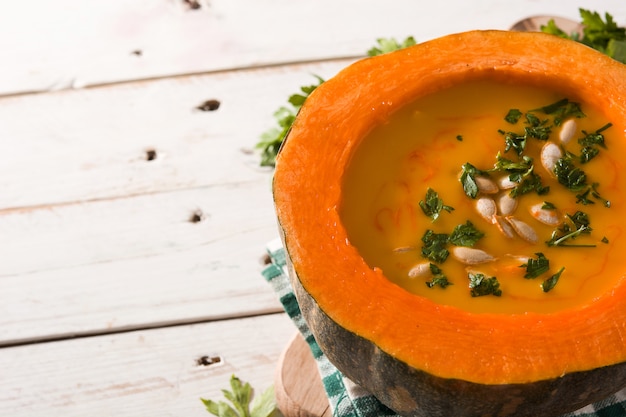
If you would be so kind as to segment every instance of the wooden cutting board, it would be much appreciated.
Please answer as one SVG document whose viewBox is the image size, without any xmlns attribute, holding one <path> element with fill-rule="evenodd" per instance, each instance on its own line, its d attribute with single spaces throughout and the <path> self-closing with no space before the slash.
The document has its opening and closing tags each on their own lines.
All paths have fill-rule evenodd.
<svg viewBox="0 0 626 417">
<path fill-rule="evenodd" d="M 282 353 L 278 363 L 275 378 L 275 389 L 277 405 L 285 417 L 333 417 L 316 363 L 308 345 L 299 331 L 291 340 Z"/>
</svg>

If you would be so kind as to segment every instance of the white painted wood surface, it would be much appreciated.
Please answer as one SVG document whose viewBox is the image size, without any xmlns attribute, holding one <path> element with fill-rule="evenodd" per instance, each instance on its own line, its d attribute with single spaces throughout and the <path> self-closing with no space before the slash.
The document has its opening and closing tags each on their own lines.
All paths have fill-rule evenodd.
<svg viewBox="0 0 626 417">
<path fill-rule="evenodd" d="M 564 0 L 494 0 L 425 2 L 412 0 L 199 0 L 199 9 L 190 9 L 184 0 L 36 0 L 4 3 L 0 17 L 0 299 L 0 415 L 24 416 L 143 415 L 207 415 L 198 397 L 219 397 L 232 372 L 261 388 L 271 385 L 276 359 L 294 330 L 273 293 L 260 275 L 264 244 L 277 236 L 271 197 L 271 170 L 260 168 L 253 148 L 262 132 L 273 126 L 273 111 L 301 86 L 315 81 L 313 74 L 327 78 L 363 54 L 381 37 L 415 37 L 419 42 L 452 32 L 473 29 L 505 29 L 524 16 L 549 14 L 578 19 L 578 7 L 612 13 L 618 23 L 626 25 L 626 3 L 613 0 L 572 2 Z M 225 357 L 223 365 L 199 368 L 193 360 L 203 354 Z M 210 98 L 222 103 L 217 111 L 201 112 L 196 107 Z M 153 151 L 157 158 L 147 161 L 147 151 Z"/>
<path fill-rule="evenodd" d="M 0 93 L 53 90 L 126 80 L 165 76 L 193 72 L 202 72 L 307 60 L 362 55 L 377 37 L 405 37 L 412 34 L 420 41 L 453 32 L 474 29 L 507 29 L 518 19 L 527 15 L 546 14 L 578 18 L 578 7 L 611 12 L 619 23 L 626 20 L 626 4 L 615 0 L 586 0 L 573 3 L 568 0 L 479 0 L 471 1 L 451 0 L 433 1 L 393 0 L 389 1 L 333 0 L 199 0 L 200 9 L 191 10 L 183 0 L 97 0 L 86 2 L 82 0 L 31 0 L 7 3 L 0 15 L 0 73 Z"/>
<path fill-rule="evenodd" d="M 0 415 L 16 417 L 48 416 L 53 417 L 113 416 L 120 417 L 154 416 L 209 416 L 199 398 L 223 399 L 221 389 L 229 387 L 229 378 L 233 374 L 248 382 L 260 392 L 272 385 L 276 364 L 283 348 L 294 333 L 294 326 L 284 314 L 258 317 L 111 335 L 7 348 L 2 349 L 0 356 Z M 221 361 L 212 365 L 202 366 L 197 363 L 204 355 Z"/>
</svg>

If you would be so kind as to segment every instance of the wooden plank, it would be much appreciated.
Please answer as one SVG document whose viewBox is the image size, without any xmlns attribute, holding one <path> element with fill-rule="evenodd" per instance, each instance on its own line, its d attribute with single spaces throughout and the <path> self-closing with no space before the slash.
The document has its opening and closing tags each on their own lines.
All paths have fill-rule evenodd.
<svg viewBox="0 0 626 417">
<path fill-rule="evenodd" d="M 121 329 L 149 327 L 172 322 L 190 322 L 282 310 L 275 295 L 260 274 L 266 242 L 278 236 L 268 181 L 263 181 L 140 196 L 132 198 L 51 207 L 47 209 L 17 211 L 0 216 L 0 250 L 3 254 L 0 278 L 0 346 L 36 339 L 56 338 L 75 334 L 109 332 Z M 200 213 L 200 220 L 191 218 Z"/>
<path fill-rule="evenodd" d="M 266 316 L 120 334 L 0 349 L 0 414 L 15 417 L 40 415 L 65 417 L 95 415 L 124 417 L 147 416 L 209 416 L 199 398 L 223 399 L 221 389 L 228 388 L 230 376 L 234 374 L 260 391 L 272 385 L 279 356 L 296 329 L 284 313 Z M 208 366 L 199 365 L 198 360 L 204 356 L 218 358 L 219 362 Z"/>
<path fill-rule="evenodd" d="M 262 180 L 269 185 L 270 171 L 258 168 L 259 155 L 247 152 L 258 142 L 261 133 L 274 125 L 273 113 L 278 107 L 287 104 L 288 95 L 298 91 L 300 86 L 317 82 L 313 74 L 330 77 L 351 61 L 339 61 L 320 64 L 290 66 L 141 82 L 91 89 L 0 99 L 0 209 L 114 198 L 179 189 Z M 208 112 L 199 111 L 195 108 L 209 99 L 218 99 L 221 104 L 217 110 Z M 147 150 L 155 151 L 155 160 L 147 160 Z"/>
<path fill-rule="evenodd" d="M 0 59 L 4 64 L 0 69 L 0 94 L 34 91 L 50 91 L 104 83 L 315 59 L 361 55 L 380 37 L 403 38 L 411 34 L 421 41 L 449 33 L 473 29 L 507 29 L 517 20 L 528 15 L 549 14 L 578 19 L 578 5 L 547 0 L 525 0 L 504 3 L 498 0 L 485 0 L 478 4 L 461 0 L 442 2 L 418 2 L 411 0 L 395 0 L 392 5 L 377 1 L 341 1 L 325 0 L 307 1 L 275 0 L 199 0 L 200 8 L 191 10 L 184 0 L 103 0 L 86 2 L 79 0 L 32 0 L 27 2 L 14 2 L 4 10 L 0 20 Z M 626 4 L 617 0 L 598 0 L 585 7 L 595 10 L 612 12 L 618 23 L 626 24 Z"/>
</svg>

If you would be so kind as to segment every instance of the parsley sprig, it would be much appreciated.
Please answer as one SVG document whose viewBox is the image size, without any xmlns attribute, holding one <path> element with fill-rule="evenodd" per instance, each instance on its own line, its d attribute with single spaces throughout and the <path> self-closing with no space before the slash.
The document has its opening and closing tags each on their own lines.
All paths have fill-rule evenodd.
<svg viewBox="0 0 626 417">
<path fill-rule="evenodd" d="M 249 383 L 244 383 L 234 375 L 232 375 L 230 381 L 231 390 L 223 389 L 222 392 L 224 396 L 228 401 L 216 401 L 208 399 L 201 399 L 209 413 L 219 417 L 278 417 L 282 415 L 278 409 L 275 400 L 274 387 L 272 386 L 267 389 L 259 396 L 253 397 L 253 389 Z"/>
<path fill-rule="evenodd" d="M 599 13 L 580 8 L 579 11 L 581 18 L 583 27 L 581 36 L 577 33 L 568 34 L 557 26 L 554 20 L 550 20 L 547 25 L 541 27 L 542 32 L 547 33 L 580 42 L 603 53 L 620 62 L 626 63 L 626 28 L 618 26 L 614 20 L 612 15 L 606 12 L 603 19 Z"/>
<path fill-rule="evenodd" d="M 325 81 L 321 77 L 316 76 L 318 83 L 300 87 L 300 93 L 293 94 L 289 97 L 288 102 L 290 106 L 282 106 L 273 114 L 278 125 L 261 134 L 260 140 L 255 147 L 261 151 L 261 158 L 260 165 L 274 167 L 277 155 L 283 142 L 291 127 L 301 106 L 309 95 L 320 85 Z"/>
<path fill-rule="evenodd" d="M 593 229 L 591 228 L 588 215 L 584 212 L 580 211 L 576 211 L 573 215 L 568 214 L 566 215 L 567 221 L 555 229 L 552 234 L 550 239 L 546 243 L 549 247 L 556 246 L 581 247 L 595 247 L 595 244 L 584 244 L 572 243 L 572 241 L 583 235 L 589 235 Z"/>
<path fill-rule="evenodd" d="M 325 81 L 320 77 L 316 75 L 317 83 L 301 87 L 299 92 L 291 95 L 288 99 L 288 106 L 281 106 L 274 113 L 274 117 L 276 121 L 276 125 L 261 134 L 260 139 L 254 147 L 260 151 L 261 158 L 260 163 L 261 166 L 275 167 L 276 158 L 282 144 L 295 120 L 297 114 L 307 97 L 320 85 Z M 377 39 L 377 46 L 368 50 L 367 55 L 371 57 L 411 46 L 417 43 L 413 37 L 407 37 L 404 41 L 400 42 L 392 38 L 383 38 Z"/>
<path fill-rule="evenodd" d="M 416 45 L 416 41 L 413 36 L 409 36 L 403 41 L 399 42 L 393 38 L 381 38 L 377 39 L 377 45 L 368 50 L 367 54 L 371 57 L 391 52 L 408 47 Z"/>
</svg>

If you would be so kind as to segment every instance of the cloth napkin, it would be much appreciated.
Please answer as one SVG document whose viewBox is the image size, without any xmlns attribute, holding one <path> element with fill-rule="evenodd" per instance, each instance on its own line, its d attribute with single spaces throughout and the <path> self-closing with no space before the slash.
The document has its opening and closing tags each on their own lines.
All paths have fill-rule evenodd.
<svg viewBox="0 0 626 417">
<path fill-rule="evenodd" d="M 400 417 L 395 412 L 384 405 L 368 392 L 347 378 L 331 364 L 318 345 L 302 315 L 289 280 L 286 269 L 286 255 L 280 239 L 269 241 L 266 248 L 271 261 L 262 271 L 262 275 L 270 284 L 277 295 L 287 314 L 308 343 L 319 370 L 324 387 L 329 400 L 329 404 L 335 417 Z M 584 407 L 572 413 L 565 414 L 560 417 L 626 417 L 626 388 L 599 402 Z"/>
</svg>

